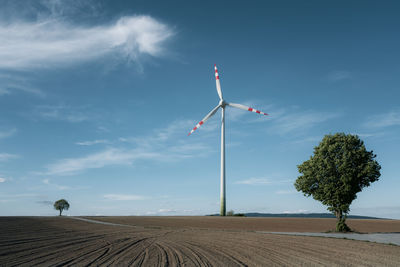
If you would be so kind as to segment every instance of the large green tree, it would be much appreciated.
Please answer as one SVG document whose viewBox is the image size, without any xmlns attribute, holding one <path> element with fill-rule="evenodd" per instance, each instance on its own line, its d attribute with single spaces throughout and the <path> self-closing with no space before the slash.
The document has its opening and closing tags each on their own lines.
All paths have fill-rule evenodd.
<svg viewBox="0 0 400 267">
<path fill-rule="evenodd" d="M 298 170 L 302 175 L 298 177 L 294 184 L 297 190 L 303 192 L 305 196 L 311 196 L 316 200 L 320 201 L 327 206 L 329 211 L 333 212 L 337 219 L 336 231 L 349 231 L 350 229 L 345 222 L 352 201 L 357 198 L 356 194 L 366 187 L 379 179 L 381 166 L 375 159 L 376 155 L 371 151 L 367 151 L 363 142 L 357 135 L 346 134 L 342 133 L 337 133 L 333 135 L 326 135 L 317 147 L 314 148 L 314 155 L 300 165 L 298 165 Z"/>
<path fill-rule="evenodd" d="M 59 210 L 59 216 L 61 216 L 63 210 L 68 210 L 70 206 L 67 200 L 63 199 L 59 199 L 61 200 L 57 200 L 54 204 L 54 208 L 57 210 Z"/>
</svg>

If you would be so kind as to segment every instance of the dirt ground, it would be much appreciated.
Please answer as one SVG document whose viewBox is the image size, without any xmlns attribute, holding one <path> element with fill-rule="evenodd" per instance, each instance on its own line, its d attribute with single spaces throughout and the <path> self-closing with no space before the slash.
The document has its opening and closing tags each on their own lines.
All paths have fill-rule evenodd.
<svg viewBox="0 0 400 267">
<path fill-rule="evenodd" d="M 130 227 L 96 224 L 64 217 L 0 217 L 0 266 L 65 265 L 77 266 L 96 265 L 173 266 L 179 265 L 192 266 L 231 266 L 300 265 L 358 266 L 398 266 L 400 259 L 400 247 L 369 242 L 317 237 L 289 236 L 257 233 L 252 231 L 256 230 L 275 231 L 288 231 L 291 226 L 296 228 L 291 231 L 320 231 L 318 229 L 328 230 L 333 227 L 328 219 L 312 219 L 262 218 L 158 217 L 91 217 L 93 219 L 138 226 L 142 227 Z M 353 220 L 356 226 L 367 231 L 387 232 L 389 228 L 399 232 L 399 221 L 375 221 Z"/>
<path fill-rule="evenodd" d="M 334 230 L 336 225 L 336 219 L 332 218 L 281 218 L 229 217 L 207 216 L 173 216 L 169 217 L 151 216 L 119 216 L 107 217 L 96 216 L 87 218 L 107 222 L 139 226 L 171 228 L 194 228 L 215 229 L 238 230 L 258 231 L 279 232 L 324 232 Z M 400 233 L 400 220 L 377 220 L 355 219 L 349 219 L 346 221 L 350 228 L 357 232 L 365 233 L 388 232 L 396 232 Z"/>
</svg>

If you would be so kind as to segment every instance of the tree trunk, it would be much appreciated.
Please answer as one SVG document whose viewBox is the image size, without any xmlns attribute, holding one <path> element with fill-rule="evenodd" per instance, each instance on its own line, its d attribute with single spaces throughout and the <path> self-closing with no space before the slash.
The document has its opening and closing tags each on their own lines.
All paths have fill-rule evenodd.
<svg viewBox="0 0 400 267">
<path fill-rule="evenodd" d="M 342 220 L 343 216 L 343 214 L 341 210 L 336 210 L 335 213 L 335 215 L 337 219 L 337 223 L 338 223 Z"/>
<path fill-rule="evenodd" d="M 62 210 L 63 209 L 58 210 L 60 211 L 59 216 L 61 216 Z"/>
<path fill-rule="evenodd" d="M 347 216 L 343 216 L 343 211 L 341 210 L 336 210 L 335 213 L 336 219 L 337 217 L 336 230 L 338 232 L 348 232 L 352 230 L 347 226 L 347 224 L 345 223 L 346 217 Z"/>
</svg>

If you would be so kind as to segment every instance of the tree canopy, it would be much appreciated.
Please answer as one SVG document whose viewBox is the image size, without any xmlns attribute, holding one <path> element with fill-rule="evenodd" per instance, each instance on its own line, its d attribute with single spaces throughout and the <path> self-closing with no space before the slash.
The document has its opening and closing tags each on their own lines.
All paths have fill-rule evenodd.
<svg viewBox="0 0 400 267">
<path fill-rule="evenodd" d="M 54 204 L 54 208 L 57 210 L 59 210 L 59 216 L 61 216 L 63 210 L 68 210 L 70 206 L 67 200 L 63 199 L 59 199 L 61 200 L 57 200 Z"/>
<path fill-rule="evenodd" d="M 337 231 L 346 231 L 350 230 L 345 223 L 346 216 L 350 210 L 350 206 L 353 200 L 357 198 L 356 194 L 366 187 L 379 179 L 381 166 L 375 159 L 376 155 L 371 151 L 367 151 L 363 142 L 357 135 L 346 134 L 342 133 L 337 133 L 333 135 L 326 135 L 317 147 L 314 148 L 314 155 L 308 160 L 297 166 L 301 174 L 295 182 L 296 189 L 303 192 L 305 196 L 311 196 L 316 200 L 321 201 L 324 205 L 328 206 L 328 210 L 334 213 L 338 220 L 337 225 Z"/>
</svg>

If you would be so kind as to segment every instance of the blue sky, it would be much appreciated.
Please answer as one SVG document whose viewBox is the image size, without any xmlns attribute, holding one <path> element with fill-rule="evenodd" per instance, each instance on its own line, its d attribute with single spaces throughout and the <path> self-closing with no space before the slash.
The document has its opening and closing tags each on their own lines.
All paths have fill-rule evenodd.
<svg viewBox="0 0 400 267">
<path fill-rule="evenodd" d="M 400 156 L 400 65 L 399 4 L 395 1 L 257 1 L 245 4 L 240 1 L 65 1 L 61 0 L 17 1 L 0 0 L 0 170 L 0 215 L 57 215 L 51 205 L 56 199 L 65 198 L 71 203 L 70 215 L 201 215 L 219 212 L 220 112 L 189 137 L 187 133 L 218 103 L 213 66 L 218 65 L 224 98 L 228 101 L 244 104 L 271 114 L 267 116 L 228 108 L 226 114 L 227 209 L 239 212 L 326 212 L 322 204 L 295 191 L 293 184 L 298 175 L 297 166 L 312 155 L 313 149 L 325 134 L 339 132 L 358 134 L 368 149 L 374 151 L 382 167 L 380 180 L 364 190 L 352 204 L 350 213 L 400 219 L 399 176 L 398 164 Z"/>
</svg>

